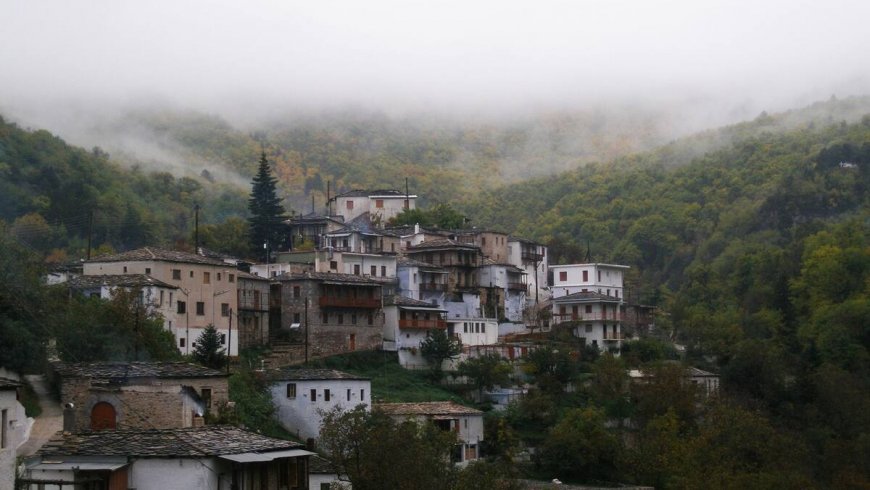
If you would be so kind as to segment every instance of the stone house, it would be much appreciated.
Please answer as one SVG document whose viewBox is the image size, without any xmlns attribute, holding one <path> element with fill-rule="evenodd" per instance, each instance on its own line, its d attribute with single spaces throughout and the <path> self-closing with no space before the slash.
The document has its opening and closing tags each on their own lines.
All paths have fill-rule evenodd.
<svg viewBox="0 0 870 490">
<path fill-rule="evenodd" d="M 210 324 L 215 326 L 226 346 L 229 356 L 238 355 L 238 335 L 231 337 L 232 317 L 238 310 L 237 278 L 238 272 L 234 267 L 221 260 L 185 252 L 167 250 L 151 247 L 95 258 L 84 263 L 84 276 L 95 276 L 142 274 L 174 287 L 177 293 L 164 298 L 168 303 L 167 319 L 171 322 L 171 329 L 177 340 L 180 353 L 189 354 L 192 346 L 204 328 Z"/>
<path fill-rule="evenodd" d="M 65 407 L 66 423 L 72 424 L 66 429 L 73 431 L 130 428 L 155 429 L 184 428 L 201 424 L 206 411 L 214 410 L 228 401 L 227 374 L 215 370 L 184 362 L 102 362 L 98 363 L 56 363 L 52 365 L 53 374 L 60 389 L 60 401 Z"/>
<path fill-rule="evenodd" d="M 237 327 L 239 347 L 243 349 L 253 347 L 267 345 L 270 339 L 269 322 L 270 292 L 270 280 L 240 271 L 237 274 Z"/>
<path fill-rule="evenodd" d="M 206 427 L 164 429 L 130 429 L 111 431 L 92 431 L 60 434 L 43 447 L 37 455 L 25 461 L 25 474 L 21 482 L 21 490 L 39 490 L 53 488 L 76 488 L 118 490 L 161 490 L 174 489 L 197 490 L 248 490 L 271 489 L 301 490 L 308 489 L 308 458 L 314 454 L 295 442 L 271 438 L 230 426 L 210 426 Z"/>
<path fill-rule="evenodd" d="M 373 410 L 378 410 L 388 415 L 398 422 L 410 420 L 420 423 L 432 423 L 444 431 L 456 431 L 458 442 L 453 459 L 457 464 L 464 465 L 480 458 L 480 444 L 484 439 L 483 412 L 475 409 L 463 406 L 451 401 L 441 401 L 437 402 L 401 403 L 378 403 L 373 406 Z"/>
<path fill-rule="evenodd" d="M 264 375 L 269 384 L 273 403 L 277 409 L 275 416 L 283 428 L 303 439 L 315 439 L 319 437 L 323 414 L 339 407 L 345 410 L 350 410 L 361 404 L 370 407 L 371 403 L 371 383 L 369 379 L 336 370 L 324 369 L 286 368 L 265 371 Z"/>
<path fill-rule="evenodd" d="M 307 346 L 311 358 L 359 350 L 379 350 L 382 346 L 383 319 L 382 300 L 382 288 L 392 286 L 392 280 L 382 280 L 349 274 L 311 272 L 298 274 L 284 274 L 277 277 L 272 287 L 273 301 L 280 299 L 280 327 L 287 332 L 298 332 Z"/>
</svg>

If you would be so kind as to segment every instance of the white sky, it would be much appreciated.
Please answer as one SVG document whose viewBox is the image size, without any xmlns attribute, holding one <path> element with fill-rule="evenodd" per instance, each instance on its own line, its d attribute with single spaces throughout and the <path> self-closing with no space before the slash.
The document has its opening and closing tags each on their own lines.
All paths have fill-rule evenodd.
<svg viewBox="0 0 870 490">
<path fill-rule="evenodd" d="M 236 104 L 264 108 L 278 102 L 317 107 L 352 103 L 384 109 L 445 109 L 556 107 L 603 100 L 634 99 L 748 98 L 774 109 L 830 97 L 870 92 L 870 1 L 764 1 L 642 0 L 513 1 L 315 0 L 299 1 L 77 0 L 0 0 L 0 110 L 68 99 L 98 100 L 111 105 L 153 96 L 216 112 Z"/>
</svg>

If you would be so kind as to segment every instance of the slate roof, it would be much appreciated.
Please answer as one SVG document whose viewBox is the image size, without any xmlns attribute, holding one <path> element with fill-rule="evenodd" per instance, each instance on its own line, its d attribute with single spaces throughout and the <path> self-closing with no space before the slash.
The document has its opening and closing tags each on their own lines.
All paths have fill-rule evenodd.
<svg viewBox="0 0 870 490">
<path fill-rule="evenodd" d="M 596 292 L 588 291 L 586 292 L 579 292 L 553 299 L 553 302 L 557 303 L 572 302 L 613 302 L 618 303 L 621 299 Z"/>
<path fill-rule="evenodd" d="M 13 390 L 23 386 L 20 382 L 13 380 L 8 378 L 0 377 L 0 390 Z"/>
<path fill-rule="evenodd" d="M 68 283 L 71 288 L 95 288 L 104 286 L 113 287 L 137 287 L 154 286 L 173 289 L 178 289 L 178 287 L 164 282 L 144 274 L 127 274 L 123 275 L 90 275 L 78 276 L 70 279 Z"/>
<path fill-rule="evenodd" d="M 381 286 L 385 283 L 390 283 L 395 282 L 394 279 L 384 280 L 377 278 L 340 273 L 326 273 L 316 272 L 294 273 L 286 272 L 271 279 L 277 281 L 290 281 L 309 280 L 333 283 L 352 284 L 366 286 Z"/>
<path fill-rule="evenodd" d="M 406 196 L 405 192 L 393 189 L 383 189 L 369 190 L 355 189 L 343 193 L 337 194 L 333 199 L 341 197 L 370 197 L 375 196 L 382 197 L 402 197 Z M 416 194 L 409 194 L 409 197 L 416 198 Z"/>
<path fill-rule="evenodd" d="M 360 376 L 342 371 L 331 369 L 299 368 L 291 368 L 273 369 L 264 372 L 266 378 L 274 381 L 295 380 L 301 381 L 308 380 L 358 380 L 367 381 L 371 378 Z"/>
<path fill-rule="evenodd" d="M 270 281 L 270 279 L 265 277 L 258 276 L 247 272 L 241 271 L 236 271 L 237 279 L 253 280 L 258 281 Z"/>
<path fill-rule="evenodd" d="M 94 363 L 54 363 L 54 369 L 63 377 L 116 378 L 172 378 L 221 377 L 228 376 L 224 372 L 185 362 L 98 362 Z"/>
<path fill-rule="evenodd" d="M 430 302 L 422 301 L 398 295 L 391 295 L 384 298 L 385 305 L 392 305 L 401 307 L 428 308 L 435 310 L 445 311 L 437 305 L 435 305 Z"/>
<path fill-rule="evenodd" d="M 478 246 L 472 244 L 462 243 L 446 238 L 437 238 L 439 239 L 428 240 L 423 242 L 418 245 L 408 248 L 409 252 L 434 249 L 442 249 L 463 248 L 467 249 L 480 250 Z"/>
<path fill-rule="evenodd" d="M 57 435 L 42 447 L 38 454 L 45 456 L 119 456 L 142 457 L 195 457 L 228 455 L 252 452 L 265 452 L 292 449 L 304 449 L 303 445 L 295 442 L 271 438 L 230 426 L 207 426 L 199 427 L 168 429 L 143 429 L 109 430 Z"/>
<path fill-rule="evenodd" d="M 447 271 L 442 267 L 438 266 L 421 261 L 416 260 L 409 258 L 405 256 L 402 256 L 397 259 L 397 266 L 403 266 L 416 267 L 429 270 L 436 270 Z"/>
<path fill-rule="evenodd" d="M 90 263 L 113 262 L 155 261 L 159 261 L 181 263 L 188 263 L 208 265 L 216 265 L 225 267 L 228 265 L 223 261 L 187 252 L 168 250 L 152 247 L 146 247 L 125 252 L 97 257 L 87 262 Z"/>
<path fill-rule="evenodd" d="M 332 466 L 329 460 L 319 455 L 314 455 L 309 458 L 309 473 L 318 474 L 335 474 L 335 471 Z"/>
<path fill-rule="evenodd" d="M 403 403 L 384 403 L 374 404 L 373 408 L 381 411 L 388 415 L 404 415 L 427 416 L 452 415 L 483 415 L 483 412 L 451 401 L 437 401 L 435 402 Z"/>
<path fill-rule="evenodd" d="M 495 262 L 495 261 L 487 257 L 483 258 L 483 266 L 498 266 L 505 267 L 508 272 L 518 273 L 523 274 L 528 274 L 524 270 L 519 268 L 512 264 Z"/>
</svg>

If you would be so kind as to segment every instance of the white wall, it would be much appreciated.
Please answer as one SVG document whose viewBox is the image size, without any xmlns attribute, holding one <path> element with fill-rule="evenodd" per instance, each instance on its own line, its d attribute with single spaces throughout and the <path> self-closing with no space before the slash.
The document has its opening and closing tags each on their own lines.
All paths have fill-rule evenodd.
<svg viewBox="0 0 870 490">
<path fill-rule="evenodd" d="M 197 489 L 230 489 L 228 468 L 218 463 L 215 458 L 187 459 L 146 459 L 137 459 L 131 466 L 129 476 L 130 487 L 139 490 Z M 218 487 L 218 477 L 219 473 L 227 473 L 227 477 L 222 478 L 220 487 Z"/>
<path fill-rule="evenodd" d="M 584 289 L 590 292 L 597 292 L 622 299 L 624 295 L 623 287 L 624 281 L 624 271 L 628 267 L 604 264 L 570 264 L 549 266 L 553 273 L 552 297 L 556 298 L 583 291 Z M 561 279 L 562 273 L 565 273 L 566 279 Z M 583 279 L 583 272 L 586 272 L 586 280 Z"/>
<path fill-rule="evenodd" d="M 463 345 L 491 345 L 497 343 L 498 337 L 498 323 L 495 319 L 475 318 L 461 318 L 459 319 L 449 319 L 447 322 L 453 326 L 452 333 L 458 335 Z"/>
<path fill-rule="evenodd" d="M 0 410 L 5 410 L 7 418 L 6 431 L 6 443 L 0 450 L 0 490 L 13 490 L 14 486 L 17 450 L 18 446 L 24 442 L 30 425 L 25 415 L 23 406 L 16 399 L 16 390 L 0 390 Z"/>
<path fill-rule="evenodd" d="M 337 407 L 342 407 L 347 410 L 351 409 L 360 404 L 371 405 L 371 383 L 367 380 L 287 380 L 273 383 L 270 389 L 273 402 L 276 407 L 276 418 L 283 427 L 303 439 L 318 437 L 322 418 L 321 412 L 327 412 Z M 287 386 L 290 382 L 296 384 L 296 398 L 287 398 Z M 310 394 L 311 389 L 316 389 L 317 398 L 313 403 Z M 324 393 L 326 389 L 330 389 L 330 401 L 325 401 Z M 347 395 L 349 389 L 351 394 L 349 401 Z"/>
</svg>

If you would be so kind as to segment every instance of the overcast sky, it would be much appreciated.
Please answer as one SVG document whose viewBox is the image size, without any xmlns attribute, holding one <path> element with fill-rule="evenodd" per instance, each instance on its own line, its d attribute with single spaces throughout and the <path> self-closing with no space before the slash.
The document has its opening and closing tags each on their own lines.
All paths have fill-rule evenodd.
<svg viewBox="0 0 870 490">
<path fill-rule="evenodd" d="M 0 111 L 81 98 L 113 104 L 155 98 L 206 110 L 240 106 L 267 107 L 278 102 L 316 107 L 355 104 L 386 110 L 465 110 L 572 106 L 618 99 L 745 99 L 774 110 L 829 97 L 870 93 L 870 1 L 707 1 L 697 0 L 581 1 L 420 1 L 404 0 L 308 1 L 0 0 Z"/>
</svg>

